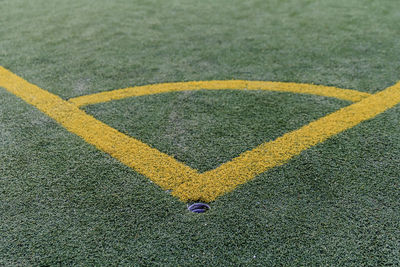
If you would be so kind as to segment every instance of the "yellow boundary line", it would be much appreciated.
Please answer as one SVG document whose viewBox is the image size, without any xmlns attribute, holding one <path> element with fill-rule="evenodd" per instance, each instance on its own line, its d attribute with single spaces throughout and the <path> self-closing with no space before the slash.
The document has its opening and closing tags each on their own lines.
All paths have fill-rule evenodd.
<svg viewBox="0 0 400 267">
<path fill-rule="evenodd" d="M 342 89 L 334 87 L 318 85 L 296 83 L 280 82 L 258 81 L 232 80 L 223 81 L 219 80 L 213 81 L 199 81 L 185 82 L 165 83 L 141 86 L 127 88 L 76 97 L 68 100 L 69 102 L 74 104 L 78 107 L 131 97 L 171 92 L 174 92 L 190 90 L 261 90 L 309 94 L 336 98 L 349 101 L 356 102 L 370 96 L 372 94 L 346 89 Z"/>
<path fill-rule="evenodd" d="M 109 154 L 123 163 L 148 177 L 164 189 L 173 189 L 187 180 L 198 175 L 197 171 L 177 161 L 172 157 L 161 152 L 139 141 L 124 134 L 92 117 L 74 105 L 62 99 L 58 96 L 50 93 L 24 80 L 0 66 L 0 86 L 24 100 L 55 120 L 63 126 L 69 131 L 79 136 L 89 143 L 101 150 Z"/>
<path fill-rule="evenodd" d="M 202 173 L 199 180 L 192 180 L 184 183 L 173 191 L 173 195 L 177 196 L 184 200 L 193 199 L 201 195 L 201 198 L 207 201 L 211 201 L 218 197 L 232 190 L 239 185 L 243 184 L 269 169 L 283 164 L 293 157 L 299 154 L 303 151 L 326 140 L 331 137 L 355 126 L 362 122 L 373 118 L 379 114 L 396 105 L 400 102 L 400 82 L 395 85 L 356 103 L 346 107 L 310 123 L 297 130 L 287 133 L 273 141 L 262 144 L 250 151 L 246 151 L 237 157 L 213 170 Z"/>
<path fill-rule="evenodd" d="M 211 81 L 207 87 L 207 82 L 199 82 L 179 83 L 154 85 L 123 89 L 70 99 L 69 102 L 26 81 L 0 66 L 0 86 L 37 108 L 55 120 L 71 132 L 76 134 L 92 145 L 114 157 L 147 177 L 164 189 L 173 189 L 172 194 L 183 201 L 194 200 L 212 201 L 269 169 L 283 164 L 306 149 L 324 141 L 330 137 L 344 131 L 393 107 L 400 102 L 400 83 L 373 95 L 350 90 L 321 86 L 286 83 L 235 81 Z M 213 170 L 207 171 L 202 174 L 169 156 L 133 138 L 119 132 L 115 129 L 99 121 L 78 108 L 80 106 L 133 96 L 175 91 L 207 89 L 237 89 L 241 89 L 278 91 L 324 95 L 357 102 L 310 123 L 297 130 L 287 133 L 273 141 L 262 144 L 250 151 L 245 152 L 237 157 Z M 183 86 L 176 89 L 171 88 L 180 84 Z M 153 88 L 148 94 L 145 89 Z"/>
</svg>

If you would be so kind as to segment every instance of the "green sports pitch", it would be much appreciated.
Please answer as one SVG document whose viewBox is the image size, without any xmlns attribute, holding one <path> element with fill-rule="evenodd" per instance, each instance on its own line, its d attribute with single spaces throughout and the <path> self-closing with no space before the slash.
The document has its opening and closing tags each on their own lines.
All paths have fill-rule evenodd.
<svg viewBox="0 0 400 267">
<path fill-rule="evenodd" d="M 44 0 L 0 0 L 0 265 L 11 266 L 101 265 L 222 266 L 285 266 L 314 265 L 367 266 L 400 265 L 400 50 L 398 1 L 346 0 L 191 1 L 175 0 L 168 1 Z M 211 209 L 201 214 L 189 212 L 186 206 L 196 201 L 207 202 Z"/>
</svg>

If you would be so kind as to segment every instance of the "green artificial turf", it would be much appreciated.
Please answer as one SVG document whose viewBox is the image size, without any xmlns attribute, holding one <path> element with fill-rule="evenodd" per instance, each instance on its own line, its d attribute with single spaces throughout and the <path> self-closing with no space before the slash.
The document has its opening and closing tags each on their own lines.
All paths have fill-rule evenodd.
<svg viewBox="0 0 400 267">
<path fill-rule="evenodd" d="M 203 214 L 194 214 L 186 211 L 186 205 L 162 190 L 148 179 L 88 144 L 15 96 L 0 87 L 0 265 L 10 266 L 101 265 L 169 265 L 173 266 L 228 265 L 308 265 L 365 266 L 400 265 L 400 105 L 302 153 L 284 165 L 273 169 L 211 203 L 211 210 Z M 400 80 L 400 38 L 398 2 L 394 0 L 323 0 L 177 1 L 35 0 L 0 0 L 0 65 L 42 88 L 67 99 L 76 96 L 131 86 L 173 81 L 241 79 L 314 83 L 375 93 Z M 127 99 L 85 107 L 91 114 L 125 132 L 149 142 L 202 170 L 212 168 L 234 155 L 347 104 L 341 101 L 319 97 L 265 92 L 194 92 L 188 95 L 175 93 Z M 182 129 L 176 140 L 183 146 L 170 146 L 168 126 Z M 224 121 L 229 122 L 222 134 L 233 132 L 233 136 L 217 138 Z M 218 148 L 217 143 L 227 147 L 229 151 Z M 257 114 L 252 114 L 249 109 L 253 105 Z M 192 140 L 206 144 L 197 146 Z M 201 133 L 190 133 L 191 128 Z M 233 142 L 235 146 L 224 145 Z"/>
<path fill-rule="evenodd" d="M 234 91 L 186 91 L 186 92 L 163 94 L 132 98 L 89 106 L 85 110 L 107 124 L 152 146 L 167 154 L 172 155 L 177 159 L 202 172 L 212 169 L 265 142 L 273 140 L 285 133 L 295 130 L 308 123 L 341 108 L 350 103 L 341 100 L 317 96 L 258 91 L 238 92 Z"/>
</svg>

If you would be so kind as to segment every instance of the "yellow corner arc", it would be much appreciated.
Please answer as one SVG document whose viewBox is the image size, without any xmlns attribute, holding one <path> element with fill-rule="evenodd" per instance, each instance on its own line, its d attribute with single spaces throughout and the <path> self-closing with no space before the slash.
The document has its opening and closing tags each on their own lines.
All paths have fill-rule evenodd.
<svg viewBox="0 0 400 267">
<path fill-rule="evenodd" d="M 236 80 L 224 81 L 206 81 L 167 83 L 126 88 L 89 95 L 72 98 L 67 101 L 26 81 L 8 70 L 0 66 L 0 86 L 38 109 L 56 121 L 69 131 L 79 136 L 88 143 L 109 154 L 131 168 L 145 176 L 164 189 L 171 189 L 173 195 L 183 201 L 198 200 L 209 202 L 226 193 L 234 190 L 238 185 L 246 183 L 267 170 L 285 163 L 303 151 L 321 142 L 362 122 L 370 119 L 400 103 L 400 82 L 375 94 L 370 94 L 351 90 L 319 85 L 290 83 Z M 285 134 L 272 141 L 264 143 L 253 149 L 248 151 L 212 170 L 202 173 L 136 139 L 122 133 L 89 115 L 78 107 L 82 106 L 137 96 L 169 92 L 201 89 L 208 90 L 263 90 L 320 95 L 350 101 L 354 103 L 291 132 Z"/>
</svg>

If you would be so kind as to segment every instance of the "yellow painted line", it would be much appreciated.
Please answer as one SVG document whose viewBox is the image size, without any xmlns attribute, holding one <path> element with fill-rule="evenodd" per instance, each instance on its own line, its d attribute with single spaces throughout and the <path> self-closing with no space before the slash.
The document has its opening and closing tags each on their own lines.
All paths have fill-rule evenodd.
<svg viewBox="0 0 400 267">
<path fill-rule="evenodd" d="M 40 88 L 26 81 L 0 66 L 0 86 L 24 100 L 52 118 L 59 123 L 69 131 L 79 136 L 102 151 L 106 152 L 123 163 L 149 178 L 160 186 L 165 189 L 172 189 L 189 179 L 196 178 L 199 174 L 197 171 L 177 161 L 172 157 L 161 152 L 135 139 L 124 134 L 92 117 L 72 104 L 51 93 Z"/>
<path fill-rule="evenodd" d="M 324 141 L 330 137 L 340 133 L 357 125 L 362 122 L 370 119 L 400 103 L 400 82 L 397 84 L 347 107 L 341 109 L 306 125 L 297 130 L 287 133 L 273 141 L 265 143 L 252 150 L 243 153 L 231 161 L 226 163 L 215 169 L 201 174 L 200 179 L 194 179 L 183 184 L 171 193 L 184 201 L 198 199 L 209 202 L 214 200 L 219 196 L 231 191 L 239 185 L 243 184 L 269 169 L 283 164 L 293 157 L 299 154 L 303 151 Z"/>
<path fill-rule="evenodd" d="M 26 81 L 0 66 L 0 86 L 37 108 L 55 120 L 71 132 L 81 137 L 86 141 L 119 160 L 123 163 L 149 178 L 164 189 L 173 189 L 172 194 L 183 201 L 194 200 L 201 200 L 209 202 L 250 180 L 259 174 L 269 169 L 283 164 L 303 151 L 329 138 L 379 114 L 396 105 L 400 102 L 400 82 L 374 95 L 348 90 L 322 86 L 287 83 L 235 81 L 223 81 L 176 83 L 171 83 L 123 89 L 71 99 L 70 103 Z M 169 156 L 133 138 L 123 134 L 82 111 L 77 106 L 98 103 L 126 97 L 167 92 L 200 89 L 237 89 L 282 91 L 298 93 L 306 93 L 333 97 L 358 102 L 317 120 L 294 131 L 287 133 L 273 141 L 262 144 L 254 149 L 243 153 L 237 157 L 215 169 L 202 174 Z"/>
<path fill-rule="evenodd" d="M 165 83 L 133 87 L 97 93 L 95 94 L 81 96 L 69 99 L 69 101 L 79 107 L 94 104 L 131 97 L 171 92 L 191 90 L 263 90 L 295 93 L 310 94 L 336 98 L 353 102 L 357 102 L 371 95 L 371 94 L 348 89 L 342 89 L 334 87 L 318 85 L 295 83 L 260 81 L 232 80 L 224 81 L 215 80 L 217 81 L 199 81 L 185 82 Z"/>
</svg>

